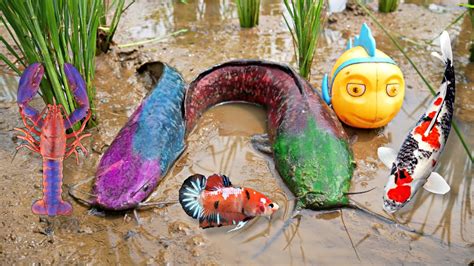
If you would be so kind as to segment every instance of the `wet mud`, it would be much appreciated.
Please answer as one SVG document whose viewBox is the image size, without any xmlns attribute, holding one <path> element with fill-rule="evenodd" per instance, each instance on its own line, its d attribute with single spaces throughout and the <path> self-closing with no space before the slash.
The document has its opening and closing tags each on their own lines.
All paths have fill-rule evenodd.
<svg viewBox="0 0 474 266">
<path fill-rule="evenodd" d="M 5 68 L 0 70 L 0 217 L 0 264 L 27 263 L 162 264 L 346 264 L 350 263 L 363 264 L 467 264 L 474 260 L 474 246 L 472 165 L 453 130 L 437 170 L 452 187 L 448 195 L 438 197 L 421 190 L 413 203 L 394 216 L 389 216 L 382 210 L 382 196 L 389 170 L 377 159 L 376 150 L 381 144 L 398 149 L 410 129 L 427 107 L 432 95 L 409 63 L 376 26 L 356 8 L 332 15 L 320 40 L 312 70 L 311 83 L 318 88 L 323 74 L 329 72 L 338 56 L 343 52 L 348 37 L 358 34 L 361 23 L 368 22 L 380 49 L 390 55 L 400 66 L 405 76 L 407 86 L 405 100 L 401 111 L 387 127 L 374 130 L 363 130 L 345 127 L 351 139 L 357 167 L 352 182 L 351 191 L 360 191 L 375 187 L 374 191 L 351 198 L 367 209 L 422 232 L 423 236 L 405 231 L 395 224 L 389 224 L 357 210 L 346 209 L 320 212 L 303 210 L 300 221 L 296 220 L 265 250 L 266 244 L 273 239 L 293 210 L 293 197 L 276 172 L 271 158 L 254 150 L 250 142 L 251 135 L 266 133 L 266 114 L 263 108 L 247 104 L 228 104 L 217 106 L 206 112 L 187 139 L 187 148 L 148 200 L 152 202 L 176 200 L 182 181 L 195 172 L 203 174 L 222 173 L 228 175 L 235 185 L 251 187 L 264 193 L 283 207 L 271 221 L 263 218 L 255 219 L 246 229 L 228 234 L 229 227 L 201 230 L 197 222 L 186 215 L 179 204 L 138 211 L 138 222 L 133 212 L 106 213 L 80 204 L 63 192 L 63 197 L 74 204 L 73 216 L 51 218 L 32 215 L 30 205 L 41 196 L 41 157 L 26 150 L 20 150 L 12 162 L 15 147 L 19 142 L 12 128 L 22 126 L 15 100 L 17 81 Z M 64 189 L 93 175 L 101 155 L 147 93 L 135 70 L 142 63 L 152 60 L 163 61 L 180 70 L 188 83 L 203 70 L 227 60 L 243 58 L 263 59 L 295 65 L 292 41 L 282 18 L 284 8 L 280 1 L 263 0 L 259 27 L 241 31 L 233 1 L 198 0 L 185 5 L 172 1 L 137 1 L 125 13 L 117 33 L 116 42 L 122 44 L 160 36 L 182 28 L 188 28 L 190 32 L 157 43 L 123 49 L 113 48 L 110 54 L 98 56 L 96 77 L 98 126 L 90 131 L 94 135 L 85 141 L 91 155 L 81 158 L 78 166 L 73 158 L 64 162 Z M 428 43 L 464 10 L 447 1 L 406 1 L 395 13 L 376 16 L 399 37 L 413 60 L 434 86 L 438 86 L 444 67 L 429 55 L 438 47 Z M 453 41 L 457 83 L 455 117 L 470 146 L 474 148 L 474 65 L 468 63 L 467 53 L 472 29 L 466 18 L 449 29 Z M 442 13 L 431 11 L 428 7 L 432 2 L 445 8 Z M 41 99 L 36 98 L 32 105 L 42 109 Z M 87 185 L 80 190 L 88 191 Z"/>
</svg>

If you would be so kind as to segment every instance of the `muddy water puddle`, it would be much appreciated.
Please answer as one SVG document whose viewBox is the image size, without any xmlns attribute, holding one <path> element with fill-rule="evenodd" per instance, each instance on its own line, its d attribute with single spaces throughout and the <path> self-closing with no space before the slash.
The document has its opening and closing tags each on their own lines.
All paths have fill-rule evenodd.
<svg viewBox="0 0 474 266">
<path fill-rule="evenodd" d="M 11 128 L 21 125 L 16 104 L 2 98 L 0 105 L 0 192 L 0 218 L 0 261 L 5 264 L 13 262 L 73 263 L 122 264 L 236 264 L 346 264 L 350 263 L 395 264 L 407 263 L 466 264 L 474 259 L 474 244 L 472 166 L 453 130 L 437 171 L 447 178 L 452 190 L 444 198 L 420 191 L 414 203 L 392 218 L 383 212 L 381 198 L 389 170 L 376 158 L 376 149 L 382 145 L 399 148 L 407 132 L 425 110 L 431 98 L 429 91 L 406 60 L 366 16 L 355 15 L 355 10 L 330 15 L 334 18 L 321 38 L 312 71 L 311 82 L 317 88 L 324 73 L 330 71 L 336 59 L 343 51 L 348 37 L 358 34 L 361 23 L 368 22 L 374 33 L 378 47 L 399 62 L 408 86 L 402 110 L 387 127 L 376 130 L 360 130 L 346 127 L 352 140 L 357 169 L 352 181 L 352 192 L 377 187 L 373 192 L 351 197 L 366 209 L 423 232 L 425 236 L 410 233 L 357 210 L 344 209 L 329 212 L 303 211 L 299 222 L 296 218 L 280 235 L 280 230 L 293 210 L 293 197 L 276 173 L 272 159 L 254 150 L 250 142 L 251 135 L 266 133 L 266 114 L 263 108 L 246 104 L 225 104 L 207 111 L 187 140 L 187 148 L 150 198 L 150 202 L 176 200 L 183 179 L 194 173 L 204 174 L 221 173 L 228 175 L 235 185 L 251 187 L 263 192 L 283 207 L 271 221 L 263 218 L 255 219 L 246 229 L 232 233 L 225 233 L 231 228 L 200 229 L 196 221 L 187 216 L 178 204 L 165 207 L 139 211 L 139 224 L 132 212 L 108 213 L 92 210 L 75 202 L 64 193 L 65 198 L 73 202 L 74 214 L 70 217 L 41 219 L 30 212 L 31 203 L 41 196 L 41 158 L 27 151 L 20 151 L 11 164 L 14 147 L 18 142 Z M 185 5 L 172 1 L 137 1 L 126 11 L 115 40 L 120 44 L 158 37 L 182 28 L 190 29 L 188 33 L 153 44 L 114 51 L 98 59 L 96 79 L 98 116 L 101 124 L 91 131 L 93 137 L 86 142 L 91 154 L 77 165 L 70 159 L 65 161 L 64 184 L 68 186 L 93 175 L 101 155 L 147 92 L 135 74 L 135 67 L 148 60 L 160 60 L 177 68 L 189 83 L 200 72 L 214 65 L 230 59 L 255 58 L 295 64 L 291 39 L 281 16 L 284 8 L 279 1 L 262 0 L 260 27 L 248 30 L 239 29 L 235 6 L 231 0 L 197 0 Z M 426 9 L 431 2 L 406 0 L 396 13 L 377 16 L 398 35 L 420 69 L 434 85 L 438 84 L 444 67 L 429 55 L 437 46 L 425 44 L 463 11 L 451 5 L 441 14 Z M 473 90 L 474 66 L 467 62 L 466 49 L 471 26 L 465 20 L 451 28 L 455 52 L 457 76 L 456 118 L 470 146 L 474 146 Z M 0 80 L 0 84 L 11 88 L 15 80 L 7 77 Z M 42 103 L 37 98 L 33 105 L 41 109 Z M 433 1 L 438 5 L 446 5 L 448 1 Z M 265 247 L 270 240 L 274 240 L 272 245 Z"/>
</svg>

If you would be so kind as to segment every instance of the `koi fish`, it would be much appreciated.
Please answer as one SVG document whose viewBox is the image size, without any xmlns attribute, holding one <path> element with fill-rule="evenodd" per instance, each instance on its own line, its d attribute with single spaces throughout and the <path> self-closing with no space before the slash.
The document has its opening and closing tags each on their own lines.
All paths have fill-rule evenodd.
<svg viewBox="0 0 474 266">
<path fill-rule="evenodd" d="M 279 206 L 261 193 L 250 188 L 240 187 L 234 187 L 227 176 L 214 174 L 206 178 L 204 175 L 196 174 L 186 179 L 179 191 L 179 202 L 186 213 L 193 218 L 199 220 L 199 224 L 201 228 L 217 227 L 237 224 L 237 226 L 228 232 L 240 229 L 252 219 L 258 216 L 264 216 L 268 217 L 278 210 Z"/>
<path fill-rule="evenodd" d="M 383 199 L 384 203 L 383 207 L 386 212 L 393 213 L 397 211 L 407 204 L 414 196 L 421 187 L 430 192 L 437 194 L 445 194 L 451 190 L 449 186 L 440 174 L 433 171 L 443 150 L 449 135 L 451 126 L 455 97 L 455 76 L 454 72 L 452 51 L 449 36 L 447 32 L 443 32 L 440 37 L 441 49 L 442 55 L 433 54 L 443 60 L 446 66 L 440 90 L 431 103 L 428 109 L 417 123 L 411 130 L 402 145 L 398 155 L 393 149 L 381 146 L 378 150 L 378 155 L 380 159 L 387 167 L 391 167 L 391 171 L 388 182 L 385 187 L 385 191 Z"/>
</svg>

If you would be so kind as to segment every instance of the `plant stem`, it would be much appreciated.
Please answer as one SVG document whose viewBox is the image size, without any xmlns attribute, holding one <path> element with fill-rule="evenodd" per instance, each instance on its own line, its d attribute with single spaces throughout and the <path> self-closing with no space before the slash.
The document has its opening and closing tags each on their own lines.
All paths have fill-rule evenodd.
<svg viewBox="0 0 474 266">
<path fill-rule="evenodd" d="M 396 10 L 398 6 L 398 1 L 400 0 L 379 0 L 378 10 L 383 13 L 388 13 L 396 11 Z"/>
<path fill-rule="evenodd" d="M 288 19 L 284 16 L 285 22 L 292 36 L 294 48 L 299 68 L 299 72 L 302 77 L 308 79 L 311 71 L 311 67 L 313 60 L 316 47 L 322 27 L 321 26 L 321 14 L 323 6 L 323 0 L 284 0 L 285 6 L 290 15 Z"/>
<path fill-rule="evenodd" d="M 170 37 L 178 35 L 182 33 L 184 33 L 188 32 L 188 29 L 180 29 L 180 30 L 173 32 L 165 36 L 163 36 L 151 39 L 135 42 L 125 44 L 117 45 L 118 48 L 126 48 L 134 46 L 142 45 L 151 43 L 155 42 L 159 42 L 165 40 Z"/>
<path fill-rule="evenodd" d="M 250 28 L 256 26 L 259 22 L 259 18 L 260 0 L 236 0 L 238 14 L 239 16 L 240 26 L 243 28 Z"/>
</svg>

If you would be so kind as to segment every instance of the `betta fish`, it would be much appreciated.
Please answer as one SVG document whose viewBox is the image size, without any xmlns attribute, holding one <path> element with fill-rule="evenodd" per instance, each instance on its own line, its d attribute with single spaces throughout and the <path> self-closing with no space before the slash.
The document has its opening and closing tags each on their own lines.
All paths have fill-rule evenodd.
<svg viewBox="0 0 474 266">
<path fill-rule="evenodd" d="M 435 53 L 435 55 L 444 61 L 445 67 L 445 71 L 440 90 L 436 96 L 432 101 L 428 109 L 409 133 L 404 142 L 398 154 L 391 148 L 381 147 L 377 150 L 380 159 L 387 167 L 391 167 L 391 173 L 387 185 L 385 186 L 384 203 L 383 207 L 386 212 L 391 213 L 396 212 L 410 201 L 421 187 L 430 192 L 437 194 L 444 194 L 448 192 L 450 188 L 446 181 L 439 174 L 434 171 L 449 135 L 453 113 L 455 97 L 455 76 L 454 72 L 452 51 L 449 36 L 447 32 L 443 32 L 440 37 L 442 57 Z"/>
<path fill-rule="evenodd" d="M 214 174 L 206 178 L 204 175 L 196 174 L 187 178 L 184 182 L 179 191 L 179 201 L 186 213 L 193 218 L 199 220 L 199 224 L 201 228 L 219 227 L 229 225 L 237 225 L 232 231 L 237 230 L 246 225 L 248 221 L 258 216 L 262 216 L 269 217 L 278 210 L 279 206 L 261 193 L 250 188 L 240 187 L 234 187 L 227 176 Z"/>
</svg>

